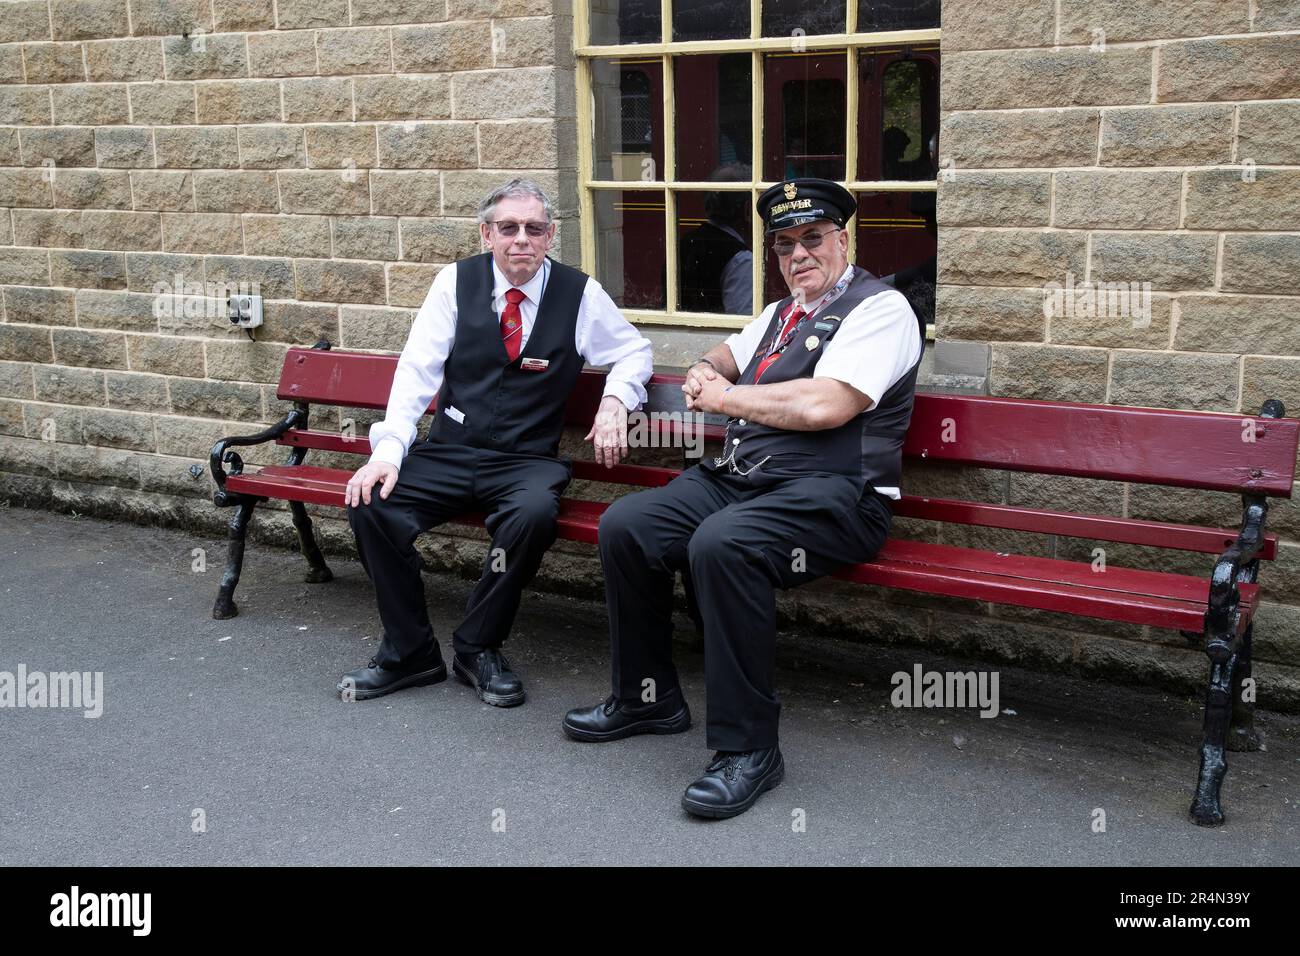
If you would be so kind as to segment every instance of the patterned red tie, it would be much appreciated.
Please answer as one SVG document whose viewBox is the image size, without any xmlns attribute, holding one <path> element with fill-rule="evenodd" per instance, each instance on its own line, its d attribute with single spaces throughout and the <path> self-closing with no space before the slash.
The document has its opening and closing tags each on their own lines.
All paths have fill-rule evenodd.
<svg viewBox="0 0 1300 956">
<path fill-rule="evenodd" d="M 788 315 L 780 333 L 773 344 L 780 344 L 806 314 L 801 305 L 795 304 Z M 759 380 L 768 367 L 779 357 L 779 352 L 774 351 L 760 361 L 755 374 L 755 383 L 757 384 Z"/>
<path fill-rule="evenodd" d="M 511 362 L 518 358 L 521 350 L 522 330 L 522 318 L 519 304 L 526 298 L 525 294 L 517 288 L 511 288 L 504 293 L 507 303 L 500 316 L 501 333 L 507 354 Z"/>
</svg>

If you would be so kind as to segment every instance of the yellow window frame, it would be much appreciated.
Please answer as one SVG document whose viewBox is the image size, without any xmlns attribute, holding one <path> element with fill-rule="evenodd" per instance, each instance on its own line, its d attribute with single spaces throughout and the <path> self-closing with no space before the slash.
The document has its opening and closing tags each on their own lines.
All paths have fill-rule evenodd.
<svg viewBox="0 0 1300 956">
<path fill-rule="evenodd" d="M 672 58 L 689 53 L 751 53 L 751 169 L 755 176 L 762 169 L 763 54 L 791 50 L 791 37 L 761 37 L 761 0 L 750 0 L 750 37 L 726 40 L 672 41 L 672 0 L 661 0 L 661 42 L 605 45 L 590 44 L 589 0 L 574 0 L 573 15 L 577 100 L 579 232 L 582 269 L 592 275 L 596 273 L 595 193 L 599 190 L 636 190 L 662 193 L 665 207 L 666 310 L 622 310 L 633 323 L 708 329 L 733 329 L 743 327 L 753 318 L 676 310 L 678 274 L 676 193 L 687 191 L 750 191 L 752 200 L 775 183 L 754 178 L 750 183 L 683 181 L 676 180 L 675 84 Z M 592 61 L 632 57 L 661 59 L 664 92 L 663 139 L 664 164 L 663 179 L 622 181 L 595 179 L 593 125 Z M 846 0 L 846 33 L 798 36 L 799 52 L 844 48 L 846 60 L 846 105 L 845 174 L 858 170 L 858 91 L 856 59 L 861 49 L 893 45 L 939 42 L 939 28 L 857 33 L 857 2 Z M 884 191 L 935 191 L 938 181 L 850 180 L 842 182 L 851 192 Z M 752 302 L 762 304 L 766 259 L 761 248 L 754 251 Z M 849 230 L 849 260 L 856 261 L 857 230 Z M 761 223 L 755 211 L 751 235 L 762 236 Z"/>
</svg>

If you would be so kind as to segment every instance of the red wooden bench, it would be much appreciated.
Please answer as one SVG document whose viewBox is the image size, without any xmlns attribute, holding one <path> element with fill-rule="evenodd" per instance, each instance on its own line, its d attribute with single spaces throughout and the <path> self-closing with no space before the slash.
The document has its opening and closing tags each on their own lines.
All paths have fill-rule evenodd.
<svg viewBox="0 0 1300 956">
<path fill-rule="evenodd" d="M 905 495 L 894 512 L 911 518 L 1219 555 L 1211 579 L 1169 573 L 1022 555 L 892 538 L 873 562 L 845 567 L 834 576 L 849 581 L 1175 630 L 1202 642 L 1211 664 L 1200 769 L 1191 814 L 1201 825 L 1223 822 L 1219 791 L 1226 768 L 1224 749 L 1257 750 L 1252 694 L 1242 695 L 1242 682 L 1250 678 L 1252 622 L 1258 601 L 1258 562 L 1276 557 L 1276 536 L 1264 533 L 1268 497 L 1291 497 L 1300 421 L 1285 418 L 1282 403 L 1270 399 L 1258 417 L 984 397 L 918 394 L 904 453 L 907 457 L 987 468 L 1240 493 L 1245 507 L 1240 530 Z M 312 405 L 385 409 L 397 357 L 333 351 L 323 342 L 315 348 L 293 348 L 286 355 L 276 396 L 295 405 L 281 422 L 254 435 L 221 439 L 210 453 L 216 505 L 237 508 L 230 523 L 228 560 L 213 613 L 219 619 L 237 614 L 233 596 L 241 571 L 246 529 L 257 502 L 288 499 L 311 583 L 331 579 L 303 504 L 344 506 L 344 486 L 352 471 L 303 465 L 309 449 L 370 455 L 368 439 L 309 428 Z M 621 464 L 609 470 L 591 461 L 574 461 L 574 478 L 641 487 L 665 485 L 680 472 L 670 468 Z M 605 503 L 564 497 L 559 514 L 559 537 L 594 544 Z M 604 373 L 585 371 L 568 405 L 567 422 L 587 429 L 601 397 Z M 287 463 L 247 473 L 235 448 L 272 441 L 290 447 Z M 656 375 L 649 384 L 646 411 L 682 411 L 681 376 Z M 719 440 L 724 431 L 718 422 L 704 425 L 705 438 Z M 466 514 L 459 521 L 481 524 L 481 516 Z"/>
</svg>

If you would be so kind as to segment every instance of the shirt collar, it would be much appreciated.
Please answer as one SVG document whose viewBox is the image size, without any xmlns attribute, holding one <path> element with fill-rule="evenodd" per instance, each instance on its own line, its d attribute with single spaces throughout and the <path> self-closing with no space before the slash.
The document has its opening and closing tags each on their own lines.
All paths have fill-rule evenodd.
<svg viewBox="0 0 1300 956">
<path fill-rule="evenodd" d="M 539 304 L 545 278 L 545 274 L 549 266 L 549 259 L 544 257 L 542 265 L 528 281 L 518 287 L 534 305 Z M 494 301 L 502 300 L 507 290 L 513 287 L 493 258 L 492 267 L 494 279 L 493 296 Z"/>
</svg>

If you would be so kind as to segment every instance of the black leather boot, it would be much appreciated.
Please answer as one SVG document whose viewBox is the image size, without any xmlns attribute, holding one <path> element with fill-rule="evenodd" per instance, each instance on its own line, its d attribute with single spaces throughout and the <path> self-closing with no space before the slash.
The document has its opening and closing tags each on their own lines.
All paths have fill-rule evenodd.
<svg viewBox="0 0 1300 956">
<path fill-rule="evenodd" d="M 749 809 L 762 793 L 777 786 L 784 777 L 784 762 L 778 747 L 740 752 L 717 752 L 706 768 L 704 774 L 687 788 L 682 799 L 683 809 L 695 816 L 710 818 L 725 818 L 735 816 Z"/>
<path fill-rule="evenodd" d="M 404 688 L 439 683 L 447 678 L 447 668 L 437 648 L 432 655 L 398 668 L 383 668 L 373 658 L 366 666 L 345 674 L 336 684 L 337 691 L 344 700 L 365 700 L 385 695 Z"/>
<path fill-rule="evenodd" d="M 489 648 L 473 654 L 456 653 L 453 662 L 453 670 L 463 682 L 475 688 L 480 700 L 491 705 L 502 707 L 511 707 L 524 703 L 525 693 L 521 679 L 513 672 L 509 663 L 497 648 Z"/>
<path fill-rule="evenodd" d="M 688 707 L 679 690 L 675 690 L 653 703 L 645 704 L 633 701 L 622 701 L 612 695 L 602 703 L 589 707 L 570 710 L 562 720 L 562 729 L 566 735 L 575 740 L 593 742 L 611 741 L 638 734 L 668 734 L 684 732 L 691 727 L 691 719 Z"/>
</svg>

